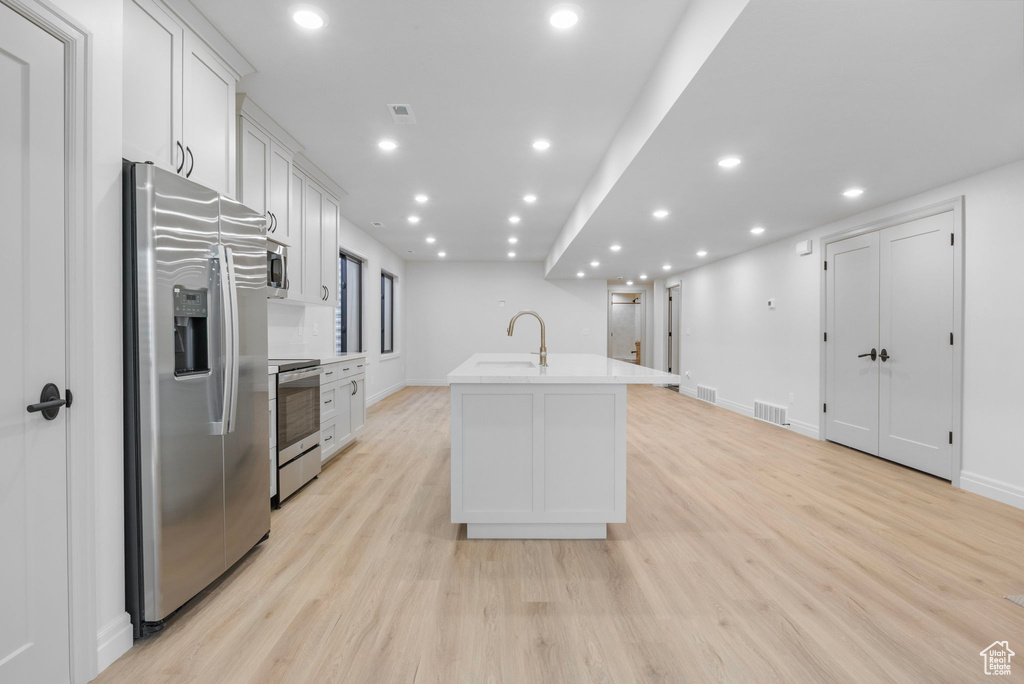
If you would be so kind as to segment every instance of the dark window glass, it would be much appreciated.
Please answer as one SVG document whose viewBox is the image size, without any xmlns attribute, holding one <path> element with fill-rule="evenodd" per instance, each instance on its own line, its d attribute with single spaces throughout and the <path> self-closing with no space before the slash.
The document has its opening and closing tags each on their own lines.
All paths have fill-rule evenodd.
<svg viewBox="0 0 1024 684">
<path fill-rule="evenodd" d="M 363 352 L 362 337 L 362 281 L 361 277 L 363 264 L 360 260 L 341 252 L 339 256 L 339 305 L 336 310 L 335 332 L 336 336 L 336 351 L 338 355 Z"/>
<path fill-rule="evenodd" d="M 394 277 L 382 272 L 381 279 L 381 353 L 393 353 L 394 349 Z"/>
</svg>

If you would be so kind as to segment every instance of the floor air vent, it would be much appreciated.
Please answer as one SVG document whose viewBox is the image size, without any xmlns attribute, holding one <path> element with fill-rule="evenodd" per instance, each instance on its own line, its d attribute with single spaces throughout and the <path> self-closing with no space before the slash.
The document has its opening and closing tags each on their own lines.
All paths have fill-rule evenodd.
<svg viewBox="0 0 1024 684">
<path fill-rule="evenodd" d="M 701 385 L 697 385 L 697 398 L 710 403 L 715 404 L 717 403 L 717 393 L 716 389 Z"/>
<path fill-rule="evenodd" d="M 789 424 L 787 418 L 787 410 L 785 407 L 771 404 L 764 402 L 755 400 L 754 405 L 754 418 L 779 426 L 786 426 Z"/>
</svg>

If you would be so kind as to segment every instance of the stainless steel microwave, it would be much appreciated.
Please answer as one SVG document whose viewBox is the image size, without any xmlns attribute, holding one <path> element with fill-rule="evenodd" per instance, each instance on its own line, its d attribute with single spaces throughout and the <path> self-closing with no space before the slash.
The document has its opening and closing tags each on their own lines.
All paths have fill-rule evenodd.
<svg viewBox="0 0 1024 684">
<path fill-rule="evenodd" d="M 287 274 L 287 247 L 268 239 L 267 244 L 267 298 L 286 298 L 289 284 Z"/>
</svg>

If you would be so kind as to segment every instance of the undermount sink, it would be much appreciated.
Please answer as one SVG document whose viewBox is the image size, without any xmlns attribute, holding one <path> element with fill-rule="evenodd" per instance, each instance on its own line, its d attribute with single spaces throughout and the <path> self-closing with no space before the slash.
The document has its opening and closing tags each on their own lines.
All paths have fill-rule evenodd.
<svg viewBox="0 0 1024 684">
<path fill-rule="evenodd" d="M 491 369 L 499 369 L 501 368 L 516 369 L 537 368 L 537 365 L 531 361 L 524 360 L 522 361 L 515 361 L 509 360 L 507 361 L 477 361 L 475 366 Z"/>
</svg>

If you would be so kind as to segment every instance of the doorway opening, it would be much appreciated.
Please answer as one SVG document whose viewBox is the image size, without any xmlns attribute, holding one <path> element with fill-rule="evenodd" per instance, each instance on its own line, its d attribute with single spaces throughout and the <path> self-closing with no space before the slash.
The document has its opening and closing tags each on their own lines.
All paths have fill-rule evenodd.
<svg viewBox="0 0 1024 684">
<path fill-rule="evenodd" d="M 608 356 L 613 359 L 638 365 L 646 365 L 644 337 L 646 325 L 644 292 L 611 292 L 609 296 L 608 325 Z"/>
</svg>

